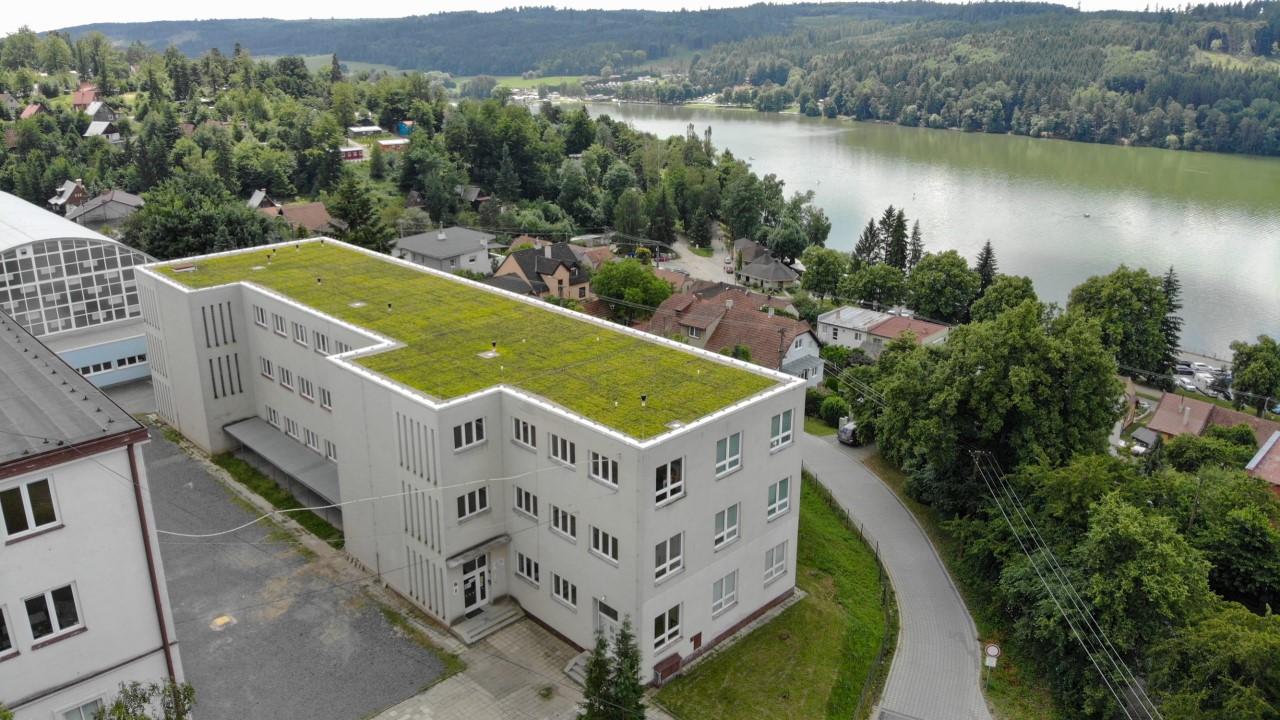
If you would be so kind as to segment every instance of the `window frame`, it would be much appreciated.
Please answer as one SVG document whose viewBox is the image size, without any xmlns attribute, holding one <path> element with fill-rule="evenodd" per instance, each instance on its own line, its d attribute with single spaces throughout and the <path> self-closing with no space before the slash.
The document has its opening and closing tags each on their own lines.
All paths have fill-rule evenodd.
<svg viewBox="0 0 1280 720">
<path fill-rule="evenodd" d="M 479 417 L 462 423 L 453 427 L 454 453 L 465 451 L 483 444 L 487 441 L 484 417 Z"/>
<path fill-rule="evenodd" d="M 740 537 L 741 503 L 736 503 L 716 513 L 713 523 L 713 546 L 716 551 L 736 541 Z M 732 524 L 729 523 L 730 515 L 732 515 Z"/>
<path fill-rule="evenodd" d="M 270 406 L 265 406 L 268 424 L 280 430 L 280 426 L 281 426 L 279 413 L 276 409 Z"/>
<path fill-rule="evenodd" d="M 282 366 L 278 366 L 279 374 L 279 382 L 282 387 L 291 391 L 294 391 L 294 376 L 292 371 Z"/>
<path fill-rule="evenodd" d="M 275 374 L 275 366 L 273 362 L 264 356 L 260 356 L 260 371 L 261 375 L 274 381 L 276 379 Z"/>
<path fill-rule="evenodd" d="M 254 318 L 255 324 L 265 329 L 269 328 L 267 320 L 267 310 L 261 306 L 255 304 L 253 306 Z"/>
<path fill-rule="evenodd" d="M 312 330 L 313 347 L 316 352 L 323 355 L 328 355 L 330 346 L 329 336 L 317 330 Z"/>
<path fill-rule="evenodd" d="M 328 439 L 324 440 L 325 445 L 324 454 L 327 461 L 337 463 L 338 459 L 338 452 L 336 443 Z"/>
<path fill-rule="evenodd" d="M 737 604 L 738 570 L 734 570 L 713 582 L 711 611 L 713 619 Z M 731 588 L 726 591 L 726 584 L 732 584 Z"/>
<path fill-rule="evenodd" d="M 685 476 L 683 471 L 684 457 L 682 456 L 673 459 L 655 468 L 655 507 L 662 507 L 675 501 L 685 496 Z M 678 471 L 674 473 L 675 479 L 671 470 L 673 466 L 678 466 Z"/>
<path fill-rule="evenodd" d="M 457 496 L 458 513 L 457 522 L 460 524 L 470 519 L 489 511 L 490 507 L 487 486 L 481 485 L 480 487 Z"/>
<path fill-rule="evenodd" d="M 677 604 L 654 617 L 654 651 L 659 652 L 682 637 L 682 602 Z"/>
<path fill-rule="evenodd" d="M 0 526 L 3 530 L 3 537 L 6 545 L 23 539 L 65 526 L 58 508 L 57 496 L 52 475 L 48 475 L 6 484 L 0 491 L 0 496 L 16 490 L 23 513 L 23 519 L 26 523 L 26 528 L 15 532 L 10 532 L 4 511 L 0 511 Z M 43 483 L 47 489 L 49 509 L 52 513 L 52 520 L 37 524 L 36 508 L 31 498 L 31 487 Z"/>
<path fill-rule="evenodd" d="M 742 431 L 737 431 L 716 442 L 716 453 L 715 474 L 717 478 L 724 477 L 742 468 Z M 737 444 L 736 453 L 730 453 L 735 439 Z M 723 444 L 725 455 L 721 459 L 721 448 Z"/>
<path fill-rule="evenodd" d="M 308 336 L 308 332 L 306 327 L 300 323 L 296 322 L 291 322 L 292 336 L 294 342 L 305 347 L 309 347 Z"/>
<path fill-rule="evenodd" d="M 512 441 L 516 444 L 530 450 L 536 451 L 537 430 L 536 426 L 518 417 L 513 417 L 513 436 Z"/>
<path fill-rule="evenodd" d="M 766 520 L 770 521 L 790 511 L 791 486 L 790 481 L 792 477 L 788 476 L 768 486 L 768 490 L 766 510 Z"/>
<path fill-rule="evenodd" d="M 65 637 L 86 627 L 76 587 L 74 581 L 67 584 L 22 598 L 22 605 L 28 616 L 28 624 L 35 646 L 41 647 L 55 640 Z M 53 593 L 69 588 L 72 596 L 72 603 L 76 616 L 76 623 L 63 628 L 52 598 Z M 41 598 L 45 605 L 45 611 L 48 615 L 51 631 L 41 635 L 37 635 L 31 619 L 31 611 L 27 603 L 37 598 Z"/>
<path fill-rule="evenodd" d="M 552 572 L 552 585 L 551 594 L 554 599 L 569 608 L 576 611 L 577 607 L 577 586 L 558 573 Z M 567 591 L 566 595 L 561 594 L 562 591 Z"/>
<path fill-rule="evenodd" d="M 538 520 L 538 496 L 530 492 L 519 486 L 515 486 L 515 498 L 514 509 L 523 514 L 536 521 Z"/>
<path fill-rule="evenodd" d="M 589 454 L 589 477 L 613 489 L 619 488 L 619 465 L 618 461 L 591 450 Z"/>
<path fill-rule="evenodd" d="M 286 319 L 281 315 L 276 313 L 272 313 L 273 329 L 274 333 L 282 337 L 288 337 L 287 329 L 288 328 Z"/>
<path fill-rule="evenodd" d="M 555 505 L 550 505 L 552 517 L 552 521 L 549 525 L 550 530 L 555 533 L 566 539 L 576 543 L 577 520 L 577 516 Z"/>
<path fill-rule="evenodd" d="M 538 561 L 528 556 L 521 552 L 517 551 L 517 564 L 515 573 L 517 577 L 522 579 L 536 587 L 540 587 L 540 566 Z M 532 575 L 527 571 L 532 570 Z"/>
<path fill-rule="evenodd" d="M 319 398 L 319 403 L 322 408 L 328 410 L 332 411 L 332 396 L 331 391 L 322 386 L 318 389 L 320 393 Z"/>
<path fill-rule="evenodd" d="M 794 409 L 788 409 L 770 418 L 770 452 L 790 446 L 794 441 Z M 775 420 L 777 424 L 777 430 L 775 430 Z"/>
<path fill-rule="evenodd" d="M 298 388 L 298 392 L 301 397 L 307 400 L 314 401 L 314 384 L 311 380 L 299 375 L 297 378 Z"/>
<path fill-rule="evenodd" d="M 558 463 L 567 467 L 576 469 L 576 443 L 570 441 L 566 438 L 555 433 L 549 432 L 549 457 Z M 567 460 L 561 456 L 567 454 L 568 458 Z"/>
<path fill-rule="evenodd" d="M 296 440 L 300 440 L 299 429 L 299 425 L 297 421 L 288 416 L 284 416 L 284 433 L 288 436 Z"/>
<path fill-rule="evenodd" d="M 656 583 L 660 583 L 678 574 L 684 570 L 684 554 L 685 546 L 683 532 L 680 532 L 655 545 L 655 563 L 654 578 Z M 678 551 L 673 554 L 671 550 L 673 543 Z"/>
<path fill-rule="evenodd" d="M 105 708 L 105 703 L 104 698 L 100 697 L 76 704 L 74 707 L 66 707 L 56 713 L 57 717 L 61 720 L 68 720 L 69 713 L 78 712 L 80 720 L 90 720 L 97 717 L 97 713 Z M 90 706 L 94 706 L 91 713 L 84 712 Z M 73 716 L 70 720 L 77 720 Z"/>
<path fill-rule="evenodd" d="M 321 453 L 320 444 L 320 435 L 309 428 L 303 427 L 303 441 L 305 446 L 318 453 Z"/>
<path fill-rule="evenodd" d="M 619 565 L 619 542 L 617 536 L 607 532 L 594 525 L 590 525 L 590 552 L 597 557 L 615 565 Z"/>
<path fill-rule="evenodd" d="M 1 638 L 7 636 L 9 647 L 0 647 L 0 661 L 19 654 L 15 640 L 15 634 L 14 627 L 8 615 L 7 605 L 0 603 L 0 627 L 3 631 L 0 635 Z"/>
<path fill-rule="evenodd" d="M 783 540 L 781 543 L 767 549 L 765 555 L 765 561 L 764 584 L 767 586 L 778 578 L 784 576 L 787 572 L 787 541 Z M 770 565 L 770 559 L 771 555 L 773 559 Z"/>
</svg>

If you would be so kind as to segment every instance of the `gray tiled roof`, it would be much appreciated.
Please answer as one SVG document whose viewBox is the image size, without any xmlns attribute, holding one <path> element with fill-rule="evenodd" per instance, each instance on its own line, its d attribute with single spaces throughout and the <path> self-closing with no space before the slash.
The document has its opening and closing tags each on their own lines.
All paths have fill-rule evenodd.
<svg viewBox="0 0 1280 720">
<path fill-rule="evenodd" d="M 142 426 L 90 382 L 43 345 L 6 314 L 0 311 L 0 463 L 33 457 L 84 442 L 138 430 Z"/>
<path fill-rule="evenodd" d="M 459 227 L 451 227 L 441 230 L 434 230 L 402 238 L 397 243 L 397 247 L 434 259 L 440 260 L 457 257 L 467 252 L 486 248 L 489 241 L 495 239 L 494 235 Z M 443 233 L 444 239 L 439 239 Z"/>
</svg>

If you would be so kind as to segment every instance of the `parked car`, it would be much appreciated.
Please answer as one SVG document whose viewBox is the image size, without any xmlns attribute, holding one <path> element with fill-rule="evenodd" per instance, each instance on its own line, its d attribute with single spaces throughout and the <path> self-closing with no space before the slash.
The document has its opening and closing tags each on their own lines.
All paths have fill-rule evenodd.
<svg viewBox="0 0 1280 720">
<path fill-rule="evenodd" d="M 842 443 L 851 446 L 859 446 L 861 442 L 857 434 L 857 426 L 856 421 L 851 421 L 840 427 L 837 433 L 837 439 Z"/>
<path fill-rule="evenodd" d="M 1192 362 L 1191 367 L 1197 372 L 1218 372 L 1219 368 L 1209 365 L 1208 363 L 1198 362 Z"/>
<path fill-rule="evenodd" d="M 732 264 L 726 264 L 725 267 L 725 272 L 730 274 L 734 273 L 734 268 Z"/>
<path fill-rule="evenodd" d="M 1185 377 L 1181 377 L 1177 379 L 1176 383 L 1178 387 L 1189 392 L 1199 392 L 1195 382 Z"/>
<path fill-rule="evenodd" d="M 1191 361 L 1182 359 L 1179 359 L 1175 361 L 1177 366 L 1181 366 L 1190 367 L 1191 365 Z"/>
<path fill-rule="evenodd" d="M 1175 367 L 1174 373 L 1178 375 L 1194 375 L 1194 370 L 1188 365 L 1179 365 Z"/>
</svg>

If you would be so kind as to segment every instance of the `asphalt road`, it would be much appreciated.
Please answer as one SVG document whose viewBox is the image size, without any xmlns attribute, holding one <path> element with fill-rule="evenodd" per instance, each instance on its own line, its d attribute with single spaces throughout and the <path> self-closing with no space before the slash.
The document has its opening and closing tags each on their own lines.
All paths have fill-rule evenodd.
<svg viewBox="0 0 1280 720">
<path fill-rule="evenodd" d="M 262 523 L 208 540 L 160 535 L 162 555 L 186 678 L 197 689 L 197 713 L 201 720 L 279 720 L 352 719 L 365 717 L 414 695 L 443 671 L 443 665 L 433 653 L 414 644 L 386 621 L 377 604 L 363 592 L 359 580 L 365 574 L 335 553 L 320 558 L 304 550 L 288 534 Z M 198 535 L 238 527 L 258 516 L 242 505 L 198 462 L 154 431 L 151 443 L 144 447 L 157 529 Z"/>
</svg>

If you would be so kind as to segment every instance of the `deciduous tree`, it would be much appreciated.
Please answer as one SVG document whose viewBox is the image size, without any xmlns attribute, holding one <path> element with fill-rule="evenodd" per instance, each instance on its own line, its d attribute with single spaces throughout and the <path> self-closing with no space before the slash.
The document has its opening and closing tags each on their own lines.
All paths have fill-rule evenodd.
<svg viewBox="0 0 1280 720">
<path fill-rule="evenodd" d="M 1252 344 L 1242 341 L 1236 341 L 1231 344 L 1233 359 L 1232 367 L 1234 376 L 1233 386 L 1236 391 L 1235 400 L 1238 406 L 1244 404 L 1256 407 L 1258 416 L 1280 398 L 1280 345 L 1268 335 L 1259 335 L 1257 343 Z"/>
<path fill-rule="evenodd" d="M 644 308 L 655 308 L 673 293 L 672 286 L 654 275 L 652 270 L 632 258 L 618 262 L 608 263 L 592 277 L 592 289 L 608 304 L 614 317 L 627 321 L 650 316 L 653 312 Z"/>
<path fill-rule="evenodd" d="M 926 254 L 914 269 L 907 281 L 908 306 L 925 317 L 947 323 L 962 322 L 967 316 L 968 310 L 977 294 L 980 282 L 976 273 L 969 269 L 966 261 L 954 249 L 938 254 Z"/>
</svg>

